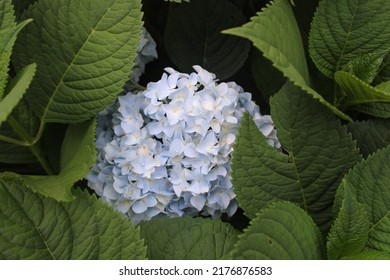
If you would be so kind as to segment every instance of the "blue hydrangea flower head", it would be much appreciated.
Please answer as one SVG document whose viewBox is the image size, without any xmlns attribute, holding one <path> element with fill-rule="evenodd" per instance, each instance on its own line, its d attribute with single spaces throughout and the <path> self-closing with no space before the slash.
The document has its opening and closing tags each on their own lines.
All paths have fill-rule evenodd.
<svg viewBox="0 0 390 280">
<path fill-rule="evenodd" d="M 139 41 L 137 56 L 134 62 L 135 64 L 133 71 L 130 77 L 132 81 L 137 82 L 138 82 L 145 69 L 146 64 L 157 58 L 158 56 L 156 49 L 156 44 L 154 40 L 148 32 L 143 26 L 142 28 L 142 32 L 140 42 Z"/>
<path fill-rule="evenodd" d="M 131 219 L 134 223 L 160 216 L 176 217 L 186 215 L 204 215 L 219 217 L 223 212 L 233 216 L 237 208 L 234 190 L 230 176 L 231 166 L 231 156 L 240 121 L 244 112 L 249 112 L 271 146 L 281 149 L 271 117 L 267 115 L 261 115 L 259 108 L 251 99 L 251 94 L 246 92 L 234 82 L 226 83 L 218 83 L 215 76 L 199 66 L 194 66 L 195 72 L 188 74 L 178 72 L 171 68 L 167 68 L 159 81 L 149 83 L 145 91 L 128 93 L 120 97 L 114 105 L 100 114 L 97 132 L 97 141 L 98 157 L 97 162 L 87 177 L 89 185 L 99 196 Z"/>
</svg>

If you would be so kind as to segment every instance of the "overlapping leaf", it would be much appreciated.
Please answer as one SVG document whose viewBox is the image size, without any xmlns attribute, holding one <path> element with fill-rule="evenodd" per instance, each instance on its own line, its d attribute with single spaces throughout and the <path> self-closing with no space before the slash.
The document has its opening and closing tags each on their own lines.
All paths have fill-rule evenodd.
<svg viewBox="0 0 390 280">
<path fill-rule="evenodd" d="M 389 119 L 390 117 L 390 104 L 386 103 L 370 103 L 366 104 L 363 104 L 353 107 L 354 110 L 361 112 L 368 115 L 376 117 L 385 119 Z"/>
<path fill-rule="evenodd" d="M 16 24 L 13 8 L 11 0 L 0 0 L 0 100 L 3 98 L 4 90 L 8 80 L 8 75 L 10 58 L 12 46 L 9 42 L 12 37 Z"/>
<path fill-rule="evenodd" d="M 348 107 L 366 103 L 383 102 L 390 103 L 390 91 L 389 93 L 382 90 L 374 87 L 353 75 L 343 71 L 339 71 L 335 73 L 334 78 L 337 83 L 341 88 L 343 92 L 342 100 L 340 100 L 341 105 Z"/>
<path fill-rule="evenodd" d="M 362 155 L 366 158 L 370 154 L 374 153 L 378 150 L 383 148 L 390 144 L 390 120 L 378 120 L 372 119 L 372 120 L 350 123 L 348 125 L 348 129 L 351 133 L 353 137 L 356 141 L 360 151 Z"/>
<path fill-rule="evenodd" d="M 363 250 L 368 239 L 368 236 L 370 223 L 367 216 L 367 213 L 363 205 L 359 203 L 353 195 L 349 193 L 349 189 L 344 189 L 345 192 L 341 207 L 338 212 L 338 215 L 329 233 L 327 243 L 327 253 L 329 259 L 339 259 L 341 258 L 355 255 L 359 253 Z"/>
<path fill-rule="evenodd" d="M 345 119 L 350 120 L 348 116 L 327 101 L 317 92 L 310 86 L 310 79 L 304 50 L 300 32 L 289 2 L 286 0 L 275 0 L 266 8 L 261 11 L 255 17 L 251 18 L 251 22 L 247 23 L 241 27 L 225 30 L 224 33 L 235 35 L 246 38 L 252 41 L 255 47 L 262 51 L 265 57 L 272 61 L 273 65 L 283 73 L 291 82 L 300 87 L 323 104 L 332 110 L 336 114 Z"/>
<path fill-rule="evenodd" d="M 242 67 L 248 55 L 250 44 L 245 40 L 221 34 L 221 30 L 243 24 L 246 20 L 241 11 L 231 3 L 225 0 L 196 0 L 184 5 L 177 7 L 170 12 L 164 34 L 164 40 L 167 52 L 171 59 L 181 71 L 188 72 L 193 71 L 192 66 L 199 65 L 216 75 L 221 80 L 229 78 Z"/>
<path fill-rule="evenodd" d="M 358 152 L 352 139 L 346 130 L 328 109 L 295 87 L 288 83 L 271 100 L 271 113 L 277 129 L 277 134 L 287 155 L 280 152 L 269 146 L 261 133 L 248 115 L 243 118 L 233 153 L 233 182 L 239 203 L 249 217 L 253 218 L 258 211 L 274 201 L 287 200 L 297 203 L 307 210 L 323 231 L 329 228 L 332 217 L 332 203 L 337 188 L 341 179 L 350 167 L 352 167 L 359 158 Z"/>
<path fill-rule="evenodd" d="M 326 1 L 321 1 L 314 18 L 310 34 L 309 43 L 310 53 L 313 60 L 319 70 L 327 76 L 331 78 L 335 72 L 339 71 L 350 61 L 364 54 L 373 53 L 381 54 L 386 52 L 390 47 L 390 21 L 389 17 L 390 9 L 390 2 L 386 0 L 354 1 L 342 0 L 328 0 Z"/>
<path fill-rule="evenodd" d="M 146 251 L 143 242 L 140 238 L 138 230 L 126 219 L 122 215 L 100 200 L 86 192 L 76 191 L 77 199 L 71 203 L 59 203 L 49 198 L 44 198 L 25 188 L 20 181 L 8 182 L 3 175 L 0 184 L 0 259 L 144 259 Z"/>
<path fill-rule="evenodd" d="M 12 49 L 18 34 L 31 20 L 27 20 L 18 24 L 16 23 L 15 19 L 14 12 L 11 0 L 0 0 L 0 100 L 2 99 L 4 92 L 8 79 L 8 75 L 10 59 Z"/>
<path fill-rule="evenodd" d="M 195 218 L 188 217 L 184 218 L 162 219 L 157 219 L 141 224 L 141 236 L 145 239 L 148 249 L 148 258 L 151 259 L 219 259 L 226 258 L 232 249 L 237 240 L 238 232 L 228 224 L 224 223 L 219 220 L 213 220 L 201 218 Z"/>
<path fill-rule="evenodd" d="M 388 160 L 390 156 L 390 146 L 379 151 L 360 162 L 346 175 L 342 182 L 336 197 L 336 205 L 340 203 L 344 196 L 344 188 L 347 188 L 355 196 L 357 201 L 363 205 L 367 213 L 370 224 L 368 239 L 366 245 L 368 249 L 390 253 L 390 191 L 389 187 L 390 183 L 390 164 Z"/>
<path fill-rule="evenodd" d="M 115 0 L 103 1 L 81 0 L 42 0 L 29 7 L 23 17 L 35 19 L 20 35 L 15 46 L 14 59 L 18 70 L 25 63 L 36 62 L 38 66 L 37 74 L 27 95 L 27 100 L 37 115 L 47 122 L 80 122 L 92 117 L 110 103 L 121 91 L 131 72 L 136 53 L 141 32 L 141 5 L 140 0 Z"/>
<path fill-rule="evenodd" d="M 25 184 L 34 191 L 57 200 L 58 201 L 72 201 L 74 198 L 71 191 L 72 186 L 78 181 L 84 178 L 94 164 L 96 159 L 95 150 L 95 139 L 94 135 L 95 127 L 95 120 L 70 125 L 65 136 L 61 149 L 60 167 L 60 171 L 59 175 L 42 176 L 34 175 L 29 175 L 23 176 Z"/>
<path fill-rule="evenodd" d="M 39 125 L 39 120 L 32 111 L 29 107 L 25 99 L 23 97 L 22 99 L 13 111 L 7 122 L 3 123 L 0 129 L 0 135 L 15 139 L 19 139 L 26 140 L 31 139 L 38 133 Z M 21 163 L 23 164 L 37 161 L 37 159 L 33 153 L 31 149 L 21 146 L 2 141 L 0 141 L 0 161 L 4 163 L 11 163 L 16 164 Z M 25 126 L 20 130 L 24 132 L 25 136 L 24 138 L 22 134 L 15 133 L 22 122 Z M 11 122 L 13 126 L 10 125 Z"/>
<path fill-rule="evenodd" d="M 3 30 L 7 28 L 13 27 L 17 25 L 16 24 L 13 7 L 12 2 L 11 0 L 1 0 L 0 3 L 0 29 Z"/>
<path fill-rule="evenodd" d="M 368 251 L 364 251 L 352 256 L 345 257 L 344 259 L 351 260 L 390 260 L 390 254 L 382 251 L 370 250 L 366 250 Z"/>
<path fill-rule="evenodd" d="M 286 259 L 305 260 L 321 259 L 323 252 L 322 236 L 316 225 L 307 213 L 292 203 L 288 202 L 278 202 L 263 210 L 252 220 L 250 225 L 243 234 L 239 236 L 239 241 L 235 247 L 232 256 L 235 259 L 264 259 L 279 260 Z"/>
<path fill-rule="evenodd" d="M 390 81 L 390 54 L 387 54 L 383 60 L 382 64 L 381 65 L 380 70 L 378 74 L 375 79 L 375 82 L 378 84 L 385 82 Z"/>
<path fill-rule="evenodd" d="M 14 4 L 15 14 L 18 19 L 26 8 L 27 9 L 30 5 L 31 5 L 37 1 L 38 0 L 12 0 L 13 6 Z"/>
<path fill-rule="evenodd" d="M 350 61 L 346 65 L 343 69 L 344 72 L 347 72 L 358 78 L 367 84 L 371 84 L 380 71 L 380 68 L 384 58 L 383 55 L 379 55 L 370 53 L 369 54 L 365 54 Z"/>
<path fill-rule="evenodd" d="M 32 80 L 35 74 L 36 68 L 36 64 L 32 64 L 25 67 L 12 81 L 8 87 L 7 94 L 4 99 L 0 103 L 0 126 L 8 117 L 12 111 L 20 101 L 24 95 Z"/>
<path fill-rule="evenodd" d="M 353 109 L 366 114 L 380 118 L 382 118 L 386 119 L 390 118 L 390 105 L 387 101 L 387 103 L 382 102 L 379 102 L 375 103 L 370 103 L 358 105 L 353 107 Z M 388 95 L 390 94 L 390 81 L 386 81 L 379 84 L 375 86 L 374 90 L 379 92 Z M 370 92 L 372 91 L 372 87 L 368 87 L 368 91 Z"/>
</svg>

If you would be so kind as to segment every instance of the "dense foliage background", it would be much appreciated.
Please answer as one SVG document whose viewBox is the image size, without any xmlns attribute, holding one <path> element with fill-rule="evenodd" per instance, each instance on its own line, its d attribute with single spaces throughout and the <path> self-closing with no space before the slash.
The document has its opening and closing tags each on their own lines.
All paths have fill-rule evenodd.
<svg viewBox="0 0 390 280">
<path fill-rule="evenodd" d="M 36 0 L 0 0 L 0 258 L 5 259 L 360 259 L 390 259 L 390 121 L 390 2 L 386 0 L 355 1 L 351 0 L 280 0 L 270 1 L 248 0 L 201 0 L 179 1 L 147 0 Z M 95 140 L 96 114 L 106 108 L 122 93 L 160 79 L 165 67 L 172 67 L 182 72 L 192 72 L 192 65 L 199 65 L 216 75 L 220 82 L 234 81 L 250 93 L 264 114 L 271 114 L 282 146 L 282 152 L 270 147 L 248 114 L 242 118 L 234 149 L 232 164 L 232 181 L 240 209 L 233 217 L 223 216 L 219 219 L 204 217 L 185 217 L 170 219 L 155 219 L 135 225 L 92 193 L 84 179 L 96 161 Z M 156 41 L 158 58 L 148 64 L 139 84 L 129 82 L 143 25 Z"/>
</svg>

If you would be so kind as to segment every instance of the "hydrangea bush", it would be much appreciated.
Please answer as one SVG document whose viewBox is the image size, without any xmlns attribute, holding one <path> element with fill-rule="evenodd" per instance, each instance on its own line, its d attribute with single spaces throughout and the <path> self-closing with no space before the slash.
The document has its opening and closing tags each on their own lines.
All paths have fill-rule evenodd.
<svg viewBox="0 0 390 280">
<path fill-rule="evenodd" d="M 266 138 L 269 144 L 279 150 L 280 146 L 272 120 L 269 115 L 261 115 L 259 108 L 251 99 L 251 94 L 245 91 L 234 82 L 218 83 L 215 76 L 199 66 L 194 66 L 195 72 L 188 74 L 180 73 L 171 68 L 167 68 L 159 81 L 149 83 L 145 91 L 134 93 L 130 92 L 118 98 L 117 102 L 99 115 L 97 134 L 98 161 L 87 178 L 90 186 L 101 197 L 136 223 L 142 220 L 148 220 L 156 216 L 176 217 L 186 215 L 207 215 L 218 217 L 225 212 L 230 216 L 234 214 L 237 208 L 233 186 L 231 182 L 231 156 L 240 120 L 245 112 L 251 113 L 257 126 Z"/>
<path fill-rule="evenodd" d="M 0 259 L 311 259 L 390 259 L 390 145 L 390 0 L 355 1 L 347 0 L 103 0 L 0 0 Z M 244 275 L 269 275 L 273 269 L 233 267 L 226 271 L 221 266 L 217 274 Z"/>
</svg>

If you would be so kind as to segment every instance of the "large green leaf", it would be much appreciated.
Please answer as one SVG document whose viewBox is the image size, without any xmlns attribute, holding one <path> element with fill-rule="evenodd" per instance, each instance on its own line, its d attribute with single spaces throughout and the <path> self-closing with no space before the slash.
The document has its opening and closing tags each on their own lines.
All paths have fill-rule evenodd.
<svg viewBox="0 0 390 280">
<path fill-rule="evenodd" d="M 193 72 L 192 65 L 198 65 L 215 74 L 221 80 L 229 78 L 238 70 L 242 67 L 248 55 L 250 44 L 245 40 L 221 34 L 221 30 L 243 24 L 246 20 L 241 11 L 231 3 L 225 0 L 196 0 L 184 5 L 172 9 L 169 15 L 164 35 L 164 40 L 167 52 L 171 59 L 182 72 Z"/>
<path fill-rule="evenodd" d="M 332 77 L 334 73 L 342 69 L 350 61 L 364 54 L 371 53 L 384 53 L 390 48 L 390 1 L 386 0 L 372 0 L 368 1 L 346 0 L 328 0 L 326 1 L 321 1 L 313 20 L 309 41 L 310 53 L 313 60 L 317 67 L 328 77 Z"/>
<path fill-rule="evenodd" d="M 366 158 L 370 154 L 374 153 L 378 150 L 383 148 L 390 144 L 390 120 L 373 119 L 373 120 L 364 121 L 351 123 L 348 124 L 348 129 L 351 133 L 353 137 L 356 141 L 362 155 Z"/>
<path fill-rule="evenodd" d="M 12 111 L 20 101 L 25 93 L 31 82 L 35 74 L 36 68 L 36 64 L 32 64 L 27 66 L 14 78 L 10 84 L 7 89 L 7 94 L 4 99 L 0 103 L 0 126 L 8 117 Z"/>
<path fill-rule="evenodd" d="M 239 236 L 239 240 L 234 249 L 232 256 L 235 259 L 264 259 L 279 260 L 286 259 L 305 260 L 322 259 L 323 251 L 322 237 L 320 232 L 307 213 L 292 203 L 288 202 L 278 202 L 263 210 L 252 220 L 250 226 Z"/>
<path fill-rule="evenodd" d="M 27 175 L 23 176 L 25 184 L 34 191 L 57 200 L 58 201 L 72 201 L 74 198 L 71 191 L 72 186 L 78 181 L 84 178 L 94 164 L 96 159 L 95 150 L 95 140 L 94 136 L 95 126 L 95 120 L 70 125 L 65 136 L 61 149 L 60 164 L 60 171 L 59 175 L 44 176 L 36 175 Z"/>
<path fill-rule="evenodd" d="M 213 220 L 202 218 L 196 218 L 186 217 L 184 218 L 168 218 L 152 220 L 141 224 L 141 236 L 146 240 L 148 254 L 147 255 L 149 259 L 201 259 L 205 260 L 210 259 L 219 259 L 226 258 L 232 249 L 237 240 L 238 232 L 228 224 L 224 223 L 219 220 Z"/>
<path fill-rule="evenodd" d="M 390 93 L 387 92 L 372 86 L 362 80 L 351 74 L 343 71 L 339 71 L 335 73 L 334 78 L 338 85 L 341 87 L 343 95 L 340 100 L 340 105 L 347 107 L 353 106 L 366 103 L 383 102 L 390 102 Z"/>
<path fill-rule="evenodd" d="M 0 181 L 0 259 L 145 259 L 146 249 L 139 235 L 139 230 L 119 213 L 114 211 L 112 207 L 85 192 L 76 190 L 77 199 L 71 203 L 59 203 L 49 198 L 42 197 L 25 188 L 20 181 L 9 182 L 4 176 Z"/>
<path fill-rule="evenodd" d="M 370 223 L 367 216 L 367 213 L 363 205 L 358 202 L 354 196 L 350 193 L 348 189 L 344 189 L 345 192 L 343 201 L 341 207 L 338 212 L 338 215 L 329 233 L 327 243 L 327 253 L 329 259 L 338 259 L 354 255 L 361 252 L 365 247 L 368 237 Z"/>
<path fill-rule="evenodd" d="M 252 17 L 250 22 L 240 27 L 227 30 L 224 33 L 235 35 L 246 38 L 252 41 L 255 47 L 262 51 L 265 57 L 272 61 L 273 65 L 278 69 L 292 82 L 304 90 L 341 117 L 350 121 L 350 118 L 334 106 L 327 101 L 317 92 L 310 86 L 310 79 L 303 45 L 299 29 L 289 2 L 286 0 L 275 0 L 253 18 Z"/>
<path fill-rule="evenodd" d="M 248 114 L 244 116 L 234 148 L 233 157 L 233 183 L 239 204 L 245 211 L 249 218 L 253 218 L 258 211 L 274 201 L 287 200 L 297 203 L 307 210 L 314 220 L 324 231 L 329 228 L 332 217 L 332 203 L 337 188 L 341 179 L 347 171 L 359 159 L 359 155 L 351 136 L 330 111 L 308 95 L 303 93 L 297 88 L 288 83 L 271 100 L 271 113 L 277 129 L 277 135 L 287 154 L 281 153 L 268 145 L 264 137 L 258 129 Z"/>
<path fill-rule="evenodd" d="M 368 240 L 365 246 L 369 249 L 383 251 L 390 253 L 390 176 L 390 164 L 389 160 L 390 154 L 390 145 L 358 163 L 354 167 L 343 179 L 336 198 L 336 205 L 340 203 L 344 196 L 344 188 L 348 188 L 356 198 L 358 202 L 362 204 L 367 212 L 370 225 Z"/>
<path fill-rule="evenodd" d="M 19 68 L 25 63 L 36 62 L 38 66 L 37 74 L 27 95 L 27 100 L 37 115 L 47 122 L 79 122 L 89 119 L 109 104 L 120 93 L 132 70 L 141 32 L 141 0 L 111 0 L 103 1 L 81 0 L 42 0 L 31 6 L 23 16 L 35 19 L 33 23 L 28 25 L 20 34 L 15 46 L 14 55 L 15 65 Z"/>
</svg>

